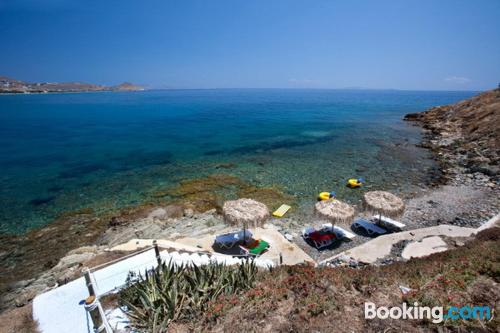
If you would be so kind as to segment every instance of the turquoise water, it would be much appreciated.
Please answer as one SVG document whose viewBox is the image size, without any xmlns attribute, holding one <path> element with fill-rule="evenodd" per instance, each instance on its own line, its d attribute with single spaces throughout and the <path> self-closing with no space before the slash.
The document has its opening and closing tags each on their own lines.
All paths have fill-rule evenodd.
<svg viewBox="0 0 500 333">
<path fill-rule="evenodd" d="M 222 172 L 238 176 L 258 186 L 276 186 L 299 199 L 310 200 L 319 191 L 336 189 L 345 200 L 355 200 L 357 195 L 342 186 L 348 177 L 363 176 L 372 187 L 406 188 L 423 182 L 427 171 L 435 167 L 425 152 L 412 146 L 419 141 L 419 130 L 400 121 L 404 114 L 423 110 L 432 106 L 450 103 L 472 96 L 473 92 L 437 92 L 334 90 L 249 90 L 183 90 L 122 93 L 97 93 L 0 96 L 0 231 L 19 233 L 51 222 L 61 213 L 88 207 L 98 212 L 141 203 L 151 198 L 151 192 L 175 186 L 181 180 Z M 221 170 L 216 167 L 221 163 L 234 163 L 234 168 Z"/>
</svg>

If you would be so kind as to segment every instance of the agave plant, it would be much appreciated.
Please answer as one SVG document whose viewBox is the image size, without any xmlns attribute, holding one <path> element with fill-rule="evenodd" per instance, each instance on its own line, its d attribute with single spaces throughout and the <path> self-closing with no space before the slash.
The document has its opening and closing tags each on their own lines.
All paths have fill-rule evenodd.
<svg viewBox="0 0 500 333">
<path fill-rule="evenodd" d="M 213 263 L 209 265 L 199 266 L 177 266 L 171 262 L 163 263 L 153 270 L 129 279 L 129 284 L 121 294 L 121 302 L 128 307 L 128 315 L 134 322 L 137 329 L 155 333 L 165 332 L 171 321 L 182 318 L 186 319 L 193 318 L 198 313 L 205 310 L 209 302 L 214 302 L 222 295 L 233 294 L 252 287 L 256 279 L 257 268 L 253 260 L 248 260 L 236 266 Z"/>
</svg>

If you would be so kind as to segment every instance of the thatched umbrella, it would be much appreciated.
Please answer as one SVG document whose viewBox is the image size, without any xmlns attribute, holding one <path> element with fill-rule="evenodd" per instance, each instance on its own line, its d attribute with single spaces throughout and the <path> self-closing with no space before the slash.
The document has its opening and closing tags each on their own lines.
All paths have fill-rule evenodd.
<svg viewBox="0 0 500 333">
<path fill-rule="evenodd" d="M 262 225 L 265 220 L 271 215 L 266 205 L 252 199 L 239 199 L 237 200 L 226 201 L 223 206 L 223 215 L 226 222 L 231 225 L 242 225 L 245 232 L 248 225 L 255 227 Z"/>
<path fill-rule="evenodd" d="M 405 206 L 403 200 L 391 193 L 384 191 L 369 191 L 364 194 L 364 204 L 366 209 L 374 213 L 378 214 L 380 220 L 381 214 L 385 215 L 389 217 L 397 217 L 404 212 Z"/>
<path fill-rule="evenodd" d="M 319 202 L 315 204 L 315 209 L 318 214 L 323 217 L 335 223 L 341 223 L 348 224 L 352 223 L 355 215 L 355 211 L 353 207 L 348 204 L 338 200 L 325 200 Z"/>
</svg>

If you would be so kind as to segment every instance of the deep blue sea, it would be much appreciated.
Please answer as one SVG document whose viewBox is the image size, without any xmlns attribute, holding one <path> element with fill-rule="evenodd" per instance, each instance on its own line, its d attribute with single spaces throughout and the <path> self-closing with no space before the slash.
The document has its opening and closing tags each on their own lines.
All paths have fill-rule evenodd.
<svg viewBox="0 0 500 333">
<path fill-rule="evenodd" d="M 148 200 L 153 192 L 174 186 L 183 180 L 222 172 L 216 167 L 222 163 L 232 163 L 235 167 L 222 171 L 239 177 L 257 186 L 275 186 L 304 201 L 312 201 L 319 191 L 337 190 L 339 196 L 348 201 L 353 200 L 352 192 L 343 186 L 347 178 L 363 176 L 371 188 L 408 189 L 423 182 L 427 171 L 435 166 L 426 151 L 413 147 L 420 139 L 420 129 L 400 121 L 404 114 L 424 110 L 429 107 L 454 102 L 472 96 L 473 92 L 372 91 L 356 90 L 299 90 L 259 89 L 230 90 L 180 90 L 110 93 L 7 95 L 0 96 L 0 232 L 20 233 L 49 223 L 62 213 L 91 207 L 96 213 L 138 204 Z"/>
</svg>

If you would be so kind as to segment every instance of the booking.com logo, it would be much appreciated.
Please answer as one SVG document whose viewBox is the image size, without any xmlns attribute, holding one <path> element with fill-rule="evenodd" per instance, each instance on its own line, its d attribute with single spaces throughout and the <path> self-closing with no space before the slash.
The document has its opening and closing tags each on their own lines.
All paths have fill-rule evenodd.
<svg viewBox="0 0 500 333">
<path fill-rule="evenodd" d="M 373 318 L 384 319 L 390 318 L 393 319 L 418 319 L 416 320 L 428 319 L 435 323 L 440 323 L 447 319 L 456 320 L 460 319 L 464 320 L 475 319 L 489 321 L 492 317 L 492 312 L 489 306 L 463 306 L 461 307 L 451 306 L 445 311 L 442 306 L 431 307 L 425 306 L 419 306 L 418 302 L 415 302 L 412 307 L 403 302 L 402 307 L 387 307 L 383 306 L 377 307 L 373 302 L 365 302 L 364 313 L 365 315 L 365 319 L 375 319 Z"/>
</svg>

